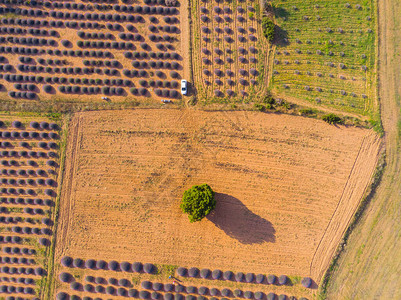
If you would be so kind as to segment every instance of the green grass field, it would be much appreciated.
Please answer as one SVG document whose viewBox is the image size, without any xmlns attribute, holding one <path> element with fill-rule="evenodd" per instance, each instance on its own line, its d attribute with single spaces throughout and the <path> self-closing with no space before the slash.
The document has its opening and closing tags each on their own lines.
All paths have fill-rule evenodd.
<svg viewBox="0 0 401 300">
<path fill-rule="evenodd" d="M 280 0 L 273 0 L 275 18 L 278 26 L 276 47 L 274 56 L 273 75 L 271 83 L 272 90 L 276 95 L 307 100 L 313 103 L 345 111 L 367 115 L 372 115 L 375 110 L 376 96 L 375 81 L 376 77 L 375 58 L 375 43 L 376 21 L 374 0 L 337 0 L 333 1 L 319 0 L 296 0 L 292 1 Z"/>
</svg>

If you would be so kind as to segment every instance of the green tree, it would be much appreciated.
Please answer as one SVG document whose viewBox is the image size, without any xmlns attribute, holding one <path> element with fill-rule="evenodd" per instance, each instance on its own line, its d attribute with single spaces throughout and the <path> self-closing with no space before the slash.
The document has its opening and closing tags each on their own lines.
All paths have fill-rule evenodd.
<svg viewBox="0 0 401 300">
<path fill-rule="evenodd" d="M 322 120 L 330 124 L 342 124 L 343 122 L 343 120 L 338 116 L 332 113 L 330 113 L 322 116 Z"/>
<path fill-rule="evenodd" d="M 208 184 L 203 184 L 201 185 L 196 185 L 184 192 L 184 193 L 180 207 L 183 212 L 188 214 L 188 217 L 191 223 L 202 220 L 208 214 L 214 209 L 216 205 L 216 201 L 214 197 L 214 192 Z"/>
<path fill-rule="evenodd" d="M 262 19 L 262 25 L 263 33 L 266 38 L 269 42 L 273 42 L 275 34 L 275 25 L 274 23 L 269 17 L 265 16 Z"/>
</svg>

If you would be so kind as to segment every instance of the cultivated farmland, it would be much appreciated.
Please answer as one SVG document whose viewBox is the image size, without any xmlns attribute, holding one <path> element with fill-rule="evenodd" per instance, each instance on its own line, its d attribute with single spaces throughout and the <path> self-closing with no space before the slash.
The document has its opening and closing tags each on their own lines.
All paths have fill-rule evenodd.
<svg viewBox="0 0 401 300">
<path fill-rule="evenodd" d="M 261 34 L 260 21 L 260 6 L 258 1 L 236 1 L 203 0 L 192 2 L 192 10 L 194 37 L 193 48 L 194 72 L 197 89 L 202 101 L 223 101 L 219 98 L 240 99 L 257 94 L 265 90 L 267 70 L 266 65 L 268 44 Z"/>
<path fill-rule="evenodd" d="M 181 32 L 180 3 L 174 0 L 144 0 L 133 5 L 116 1 L 96 1 L 96 3 L 72 1 L 66 2 L 31 1 L 13 1 L 0 1 L 1 26 L 0 31 L 0 85 L 2 98 L 37 100 L 99 100 L 104 96 L 120 101 L 151 98 L 156 99 L 164 98 L 177 99 L 181 98 L 179 91 L 179 80 L 184 76 L 185 58 L 182 53 L 181 35 L 185 36 L 186 31 Z"/>
<path fill-rule="evenodd" d="M 0 270 L 1 276 L 0 293 L 3 297 L 6 293 L 9 298 L 16 297 L 25 297 L 23 299 L 30 299 L 34 296 L 41 297 L 47 285 L 52 266 L 54 239 L 54 215 L 58 185 L 60 125 L 43 117 L 22 117 L 14 118 L 1 114 L 0 119 L 1 160 L 0 179 L 0 232 L 1 253 L 0 258 L 1 266 Z"/>
<path fill-rule="evenodd" d="M 316 287 L 314 282 L 319 282 L 369 180 L 375 165 L 379 144 L 377 137 L 370 131 L 356 128 L 334 127 L 320 121 L 290 116 L 281 116 L 250 112 L 211 112 L 167 110 L 133 110 L 133 111 L 77 113 L 72 120 L 67 151 L 65 182 L 62 193 L 55 262 L 56 266 L 55 274 L 60 275 L 55 284 L 56 292 L 93 297 L 95 292 L 113 295 L 143 292 L 138 296 L 145 299 L 153 296 L 145 290 L 153 288 L 155 300 L 171 291 L 167 277 L 160 276 L 176 269 L 176 273 L 192 295 L 205 290 L 200 287 L 217 288 L 224 298 L 223 288 L 247 290 L 246 298 L 258 299 L 265 294 L 274 293 L 309 297 L 314 291 L 303 286 Z M 213 214 L 198 223 L 191 224 L 179 208 L 181 194 L 191 185 L 208 182 L 217 193 L 217 207 Z M 127 279 L 120 291 L 108 278 Z M 140 273 L 142 266 L 138 263 L 153 263 Z M 141 280 L 153 281 L 139 286 Z M 209 290 L 208 297 L 216 296 Z M 261 286 L 258 282 L 270 283 Z"/>
<path fill-rule="evenodd" d="M 377 110 L 376 97 L 375 38 L 376 18 L 374 1 L 361 1 L 357 0 L 347 1 L 306 1 L 300 0 L 288 1 L 273 0 L 275 18 L 279 28 L 272 69 L 272 88 L 275 93 L 290 100 L 307 100 L 311 103 L 335 108 L 341 110 L 368 115 Z"/>
</svg>

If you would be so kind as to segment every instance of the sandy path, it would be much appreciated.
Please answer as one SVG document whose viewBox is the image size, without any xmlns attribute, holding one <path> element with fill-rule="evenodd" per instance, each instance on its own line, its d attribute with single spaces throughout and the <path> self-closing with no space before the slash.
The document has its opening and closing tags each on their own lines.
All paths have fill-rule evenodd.
<svg viewBox="0 0 401 300">
<path fill-rule="evenodd" d="M 180 22 L 181 28 L 180 26 L 181 32 L 181 51 L 183 59 L 183 78 L 189 80 L 190 80 L 190 63 L 191 65 L 189 50 L 190 52 L 189 45 L 191 41 L 190 40 L 190 31 L 189 18 L 188 14 L 190 13 L 189 6 L 189 0 L 185 0 L 180 2 L 181 7 L 180 8 Z"/>
<path fill-rule="evenodd" d="M 73 179 L 72 181 L 73 176 L 76 171 L 77 163 L 77 159 L 79 144 L 80 136 L 82 135 L 82 131 L 80 129 L 80 116 L 73 118 L 70 124 L 69 131 L 69 137 L 74 135 L 74 138 L 69 140 L 66 153 L 65 170 L 65 176 L 64 183 L 62 191 L 61 199 L 73 199 L 74 189 L 75 187 Z M 70 229 L 73 218 L 71 215 L 73 212 L 73 201 L 61 201 L 60 206 L 60 218 L 58 223 L 59 229 L 62 234 L 58 237 L 57 241 L 56 250 L 56 257 L 63 251 L 67 244 L 66 243 Z"/>
<path fill-rule="evenodd" d="M 401 67 L 399 58 L 401 51 L 401 25 L 399 19 L 401 11 L 401 3 L 396 0 L 378 1 L 379 13 L 379 77 L 382 118 L 385 134 L 387 165 L 381 184 L 364 217 L 350 238 L 346 249 L 330 284 L 328 292 L 328 298 L 333 299 L 344 298 L 351 299 L 401 299 L 401 280 L 399 275 L 401 271 L 401 256 L 399 250 L 401 246 L 401 231 L 400 220 L 401 204 L 399 200 L 399 192 L 401 188 L 401 179 L 399 172 L 401 165 L 399 145 L 399 131 L 398 127 L 399 119 L 401 87 L 399 83 L 401 79 Z"/>
</svg>

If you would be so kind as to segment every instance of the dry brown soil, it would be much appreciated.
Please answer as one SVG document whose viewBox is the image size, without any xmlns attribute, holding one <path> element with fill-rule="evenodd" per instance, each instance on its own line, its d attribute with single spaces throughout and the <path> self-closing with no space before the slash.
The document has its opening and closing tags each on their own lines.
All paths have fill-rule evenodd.
<svg viewBox="0 0 401 300">
<path fill-rule="evenodd" d="M 374 168 L 379 145 L 377 137 L 369 130 L 331 126 L 323 122 L 299 117 L 274 115 L 252 112 L 207 112 L 184 110 L 133 110 L 78 113 L 72 120 L 67 151 L 65 182 L 62 193 L 60 217 L 56 255 L 56 263 L 65 254 L 73 257 L 151 262 L 171 265 L 204 267 L 247 272 L 310 276 L 317 282 L 325 269 L 351 215 L 357 205 Z M 213 214 L 200 222 L 193 224 L 180 212 L 179 203 L 183 191 L 193 185 L 207 182 L 215 190 L 218 204 Z"/>
</svg>

